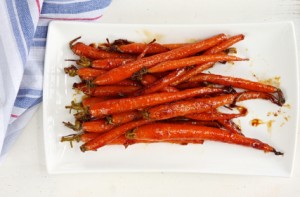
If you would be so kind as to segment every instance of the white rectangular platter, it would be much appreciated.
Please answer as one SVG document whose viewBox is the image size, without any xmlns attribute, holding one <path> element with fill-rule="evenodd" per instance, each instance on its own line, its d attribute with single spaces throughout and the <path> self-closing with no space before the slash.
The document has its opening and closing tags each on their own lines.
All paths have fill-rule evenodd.
<svg viewBox="0 0 300 197">
<path fill-rule="evenodd" d="M 295 36 L 293 24 L 288 22 L 256 24 L 200 25 L 152 25 L 104 24 L 69 22 L 60 22 L 54 21 L 49 26 L 46 51 L 44 87 L 44 137 L 47 168 L 49 173 L 109 172 L 186 172 L 282 176 L 291 176 L 293 167 L 298 127 L 298 103 L 299 97 L 297 56 Z M 207 141 L 202 145 L 189 145 L 183 146 L 171 144 L 138 144 L 130 146 L 126 149 L 122 146 L 107 146 L 100 149 L 96 152 L 88 152 L 82 153 L 79 148 L 80 144 L 75 144 L 72 149 L 68 143 L 60 143 L 60 137 L 74 132 L 63 126 L 62 121 L 73 121 L 73 117 L 65 108 L 74 98 L 74 91 L 71 87 L 78 78 L 72 78 L 64 74 L 64 68 L 71 63 L 63 60 L 76 58 L 69 48 L 68 41 L 82 35 L 81 41 L 87 43 L 96 43 L 105 42 L 106 37 L 111 41 L 121 38 L 137 42 L 149 42 L 155 38 L 159 43 L 189 42 L 209 37 L 223 32 L 228 35 L 245 34 L 245 40 L 235 45 L 238 51 L 238 56 L 250 58 L 250 61 L 215 65 L 209 72 L 223 75 L 241 77 L 252 80 L 277 82 L 286 97 L 286 104 L 281 108 L 269 102 L 261 100 L 244 101 L 240 104 L 249 109 L 248 116 L 234 120 L 241 128 L 246 136 L 258 139 L 269 144 L 278 150 L 284 152 L 284 156 L 275 156 L 274 154 L 235 145 Z M 249 123 L 256 118 L 262 120 L 265 124 L 254 127 Z"/>
</svg>

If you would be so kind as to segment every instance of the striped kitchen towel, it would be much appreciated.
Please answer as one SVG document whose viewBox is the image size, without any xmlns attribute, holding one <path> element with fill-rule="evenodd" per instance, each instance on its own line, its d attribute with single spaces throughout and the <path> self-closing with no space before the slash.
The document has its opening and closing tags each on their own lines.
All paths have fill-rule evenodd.
<svg viewBox="0 0 300 197">
<path fill-rule="evenodd" d="M 48 23 L 52 20 L 77 20 L 94 21 L 101 18 L 103 11 L 111 2 L 111 0 L 3 0 L 0 4 L 0 98 L 0 161 L 6 154 L 18 135 L 28 122 L 38 107 L 42 100 L 42 88 L 43 74 L 44 56 Z"/>
</svg>

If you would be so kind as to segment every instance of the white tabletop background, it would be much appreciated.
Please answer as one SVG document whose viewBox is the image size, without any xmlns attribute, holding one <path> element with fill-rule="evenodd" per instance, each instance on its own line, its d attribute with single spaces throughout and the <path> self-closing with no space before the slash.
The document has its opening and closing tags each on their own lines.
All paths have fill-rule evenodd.
<svg viewBox="0 0 300 197">
<path fill-rule="evenodd" d="M 4 162 L 0 167 L 0 197 L 15 196 L 41 196 L 45 197 L 50 196 L 132 196 L 247 196 L 300 196 L 300 139 L 298 139 L 296 163 L 293 177 L 289 178 L 254 176 L 221 175 L 184 173 L 107 173 L 85 174 L 47 175 L 45 164 L 42 123 L 42 106 L 41 106 L 11 150 Z M 200 24 L 241 23 L 281 21 L 294 21 L 298 40 L 297 45 L 300 50 L 300 0 L 229 0 L 225 1 L 215 0 L 174 0 L 170 1 L 152 0 L 114 0 L 105 12 L 101 23 L 136 23 L 159 24 Z"/>
</svg>

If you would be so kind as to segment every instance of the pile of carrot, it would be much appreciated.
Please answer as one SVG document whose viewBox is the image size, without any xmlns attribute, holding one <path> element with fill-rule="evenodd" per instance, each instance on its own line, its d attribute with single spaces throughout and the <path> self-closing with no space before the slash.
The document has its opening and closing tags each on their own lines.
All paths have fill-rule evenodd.
<svg viewBox="0 0 300 197">
<path fill-rule="evenodd" d="M 257 139 L 249 138 L 244 135 L 240 128 L 232 119 L 247 115 L 247 108 L 238 105 L 239 102 L 251 99 L 263 99 L 268 100 L 277 105 L 282 106 L 285 100 L 282 92 L 279 88 L 257 82 L 239 78 L 217 75 L 203 72 L 219 62 L 223 63 L 237 61 L 247 61 L 248 59 L 235 56 L 232 52 L 236 51 L 232 46 L 245 38 L 242 34 L 228 37 L 224 33 L 192 43 L 182 43 L 160 44 L 154 40 L 150 43 L 138 43 L 120 39 L 110 43 L 109 41 L 98 45 L 79 42 L 80 37 L 70 41 L 70 49 L 79 57 L 76 61 L 77 66 L 72 66 L 65 68 L 65 72 L 71 76 L 78 75 L 82 82 L 74 83 L 73 88 L 83 92 L 85 96 L 80 103 L 73 102 L 66 109 L 74 110 L 75 123 L 63 122 L 68 128 L 74 129 L 77 133 L 62 137 L 61 141 L 79 141 L 83 143 L 80 147 L 81 151 L 94 151 L 104 146 L 111 145 L 122 145 L 126 146 L 138 143 L 156 143 L 160 142 L 184 145 L 191 143 L 200 144 L 207 140 L 240 145 L 257 149 L 277 155 L 284 155 L 271 146 Z M 220 107 L 225 107 L 231 109 L 232 113 L 220 113 Z"/>
</svg>

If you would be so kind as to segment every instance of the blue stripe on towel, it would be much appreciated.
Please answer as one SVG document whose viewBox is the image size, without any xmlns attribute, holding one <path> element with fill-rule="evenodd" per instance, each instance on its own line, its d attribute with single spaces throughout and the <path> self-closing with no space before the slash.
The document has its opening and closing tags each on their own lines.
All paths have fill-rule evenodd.
<svg viewBox="0 0 300 197">
<path fill-rule="evenodd" d="M 47 36 L 47 34 L 48 26 L 37 26 L 37 27 L 34 37 L 37 38 L 46 38 Z"/>
<path fill-rule="evenodd" d="M 70 3 L 62 4 L 58 4 L 50 2 L 44 2 L 43 5 L 41 13 L 44 14 L 75 14 L 92 11 L 102 9 L 108 6 L 111 2 L 111 0 L 89 0 L 91 1 L 82 2 Z"/>
<path fill-rule="evenodd" d="M 42 97 L 37 98 L 23 97 L 17 97 L 15 102 L 14 106 L 25 109 L 27 109 L 34 106 L 38 104 L 42 101 Z"/>
<path fill-rule="evenodd" d="M 43 92 L 42 90 L 32 89 L 20 89 L 18 93 L 18 96 L 24 95 L 28 95 L 41 96 Z"/>
<path fill-rule="evenodd" d="M 46 41 L 34 41 L 32 44 L 32 46 L 41 47 L 45 47 L 46 45 Z"/>
<path fill-rule="evenodd" d="M 6 0 L 7 8 L 9 14 L 10 20 L 12 27 L 15 39 L 18 47 L 19 53 L 21 57 L 23 65 L 25 65 L 26 61 L 26 56 L 27 56 L 25 48 L 23 43 L 22 36 L 19 29 L 18 24 L 14 10 L 13 4 L 11 0 Z"/>
<path fill-rule="evenodd" d="M 25 39 L 28 51 L 30 47 L 32 39 L 34 35 L 34 26 L 29 8 L 27 1 L 23 0 L 15 0 L 16 4 L 17 14 L 18 12 L 19 22 Z"/>
</svg>

